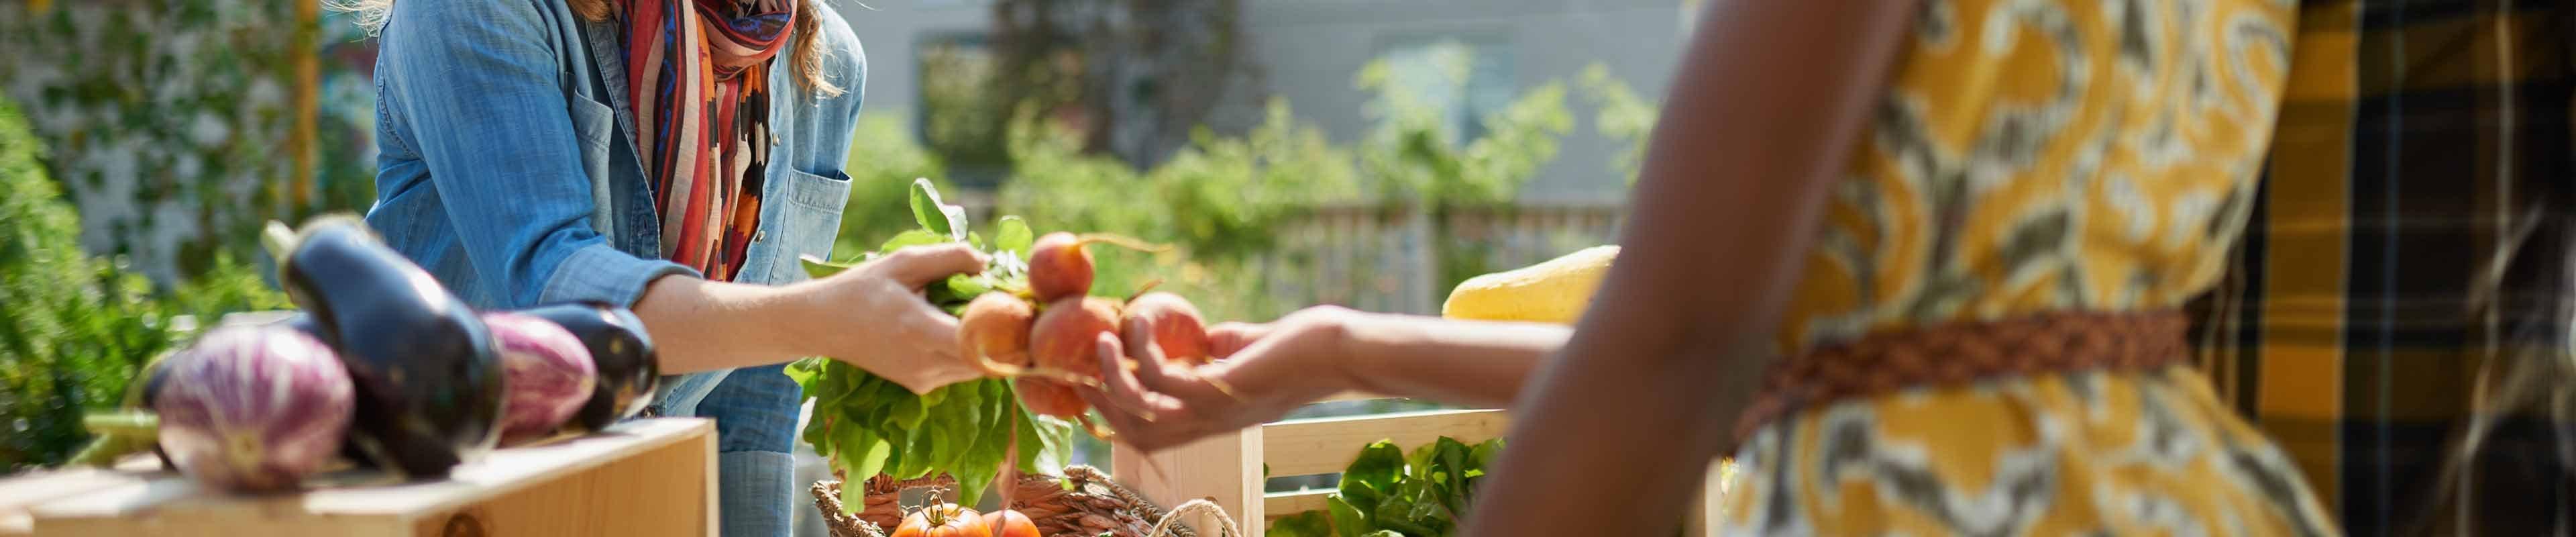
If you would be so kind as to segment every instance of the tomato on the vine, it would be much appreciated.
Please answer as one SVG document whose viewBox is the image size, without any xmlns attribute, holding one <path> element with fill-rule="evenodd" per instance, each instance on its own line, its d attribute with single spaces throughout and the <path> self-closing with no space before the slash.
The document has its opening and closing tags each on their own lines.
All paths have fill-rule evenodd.
<svg viewBox="0 0 2576 537">
<path fill-rule="evenodd" d="M 931 504 L 915 511 L 907 516 L 890 537 L 989 537 L 991 532 L 985 521 L 976 511 L 957 504 L 939 502 L 934 499 Z"/>
</svg>

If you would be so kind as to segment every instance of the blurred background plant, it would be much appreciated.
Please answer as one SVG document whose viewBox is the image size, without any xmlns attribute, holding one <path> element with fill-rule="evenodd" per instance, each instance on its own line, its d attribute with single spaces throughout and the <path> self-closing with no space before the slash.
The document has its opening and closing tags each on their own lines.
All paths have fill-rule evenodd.
<svg viewBox="0 0 2576 537">
<path fill-rule="evenodd" d="M 0 472 L 57 462 L 87 441 L 79 421 L 84 410 L 118 405 L 140 364 L 177 345 L 188 333 L 181 317 L 212 320 L 226 312 L 284 308 L 287 301 L 264 282 L 260 270 L 226 253 L 215 253 L 197 279 L 160 291 L 121 259 L 91 256 L 77 242 L 80 217 L 39 164 L 46 147 L 31 133 L 19 108 L 0 98 L 0 193 L 0 222 L 11 223 L 0 237 L 0 360 L 0 454 Z"/>
</svg>

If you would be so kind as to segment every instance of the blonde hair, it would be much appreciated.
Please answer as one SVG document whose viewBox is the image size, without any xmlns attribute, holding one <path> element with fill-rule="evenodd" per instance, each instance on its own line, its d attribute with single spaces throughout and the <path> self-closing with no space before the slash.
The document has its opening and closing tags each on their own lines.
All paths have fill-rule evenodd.
<svg viewBox="0 0 2576 537">
<path fill-rule="evenodd" d="M 787 60 L 797 79 L 809 89 L 826 96 L 840 96 L 845 90 L 829 80 L 824 72 L 823 64 L 830 52 L 819 46 L 821 34 L 818 18 L 809 14 L 818 12 L 817 0 L 801 0 L 801 7 L 808 15 L 796 17 L 795 40 L 795 53 Z M 371 34 L 381 29 L 396 0 L 327 0 L 326 5 L 332 9 L 354 14 L 359 25 L 367 29 Z M 590 21 L 605 21 L 615 13 L 610 0 L 564 0 L 576 15 Z"/>
</svg>

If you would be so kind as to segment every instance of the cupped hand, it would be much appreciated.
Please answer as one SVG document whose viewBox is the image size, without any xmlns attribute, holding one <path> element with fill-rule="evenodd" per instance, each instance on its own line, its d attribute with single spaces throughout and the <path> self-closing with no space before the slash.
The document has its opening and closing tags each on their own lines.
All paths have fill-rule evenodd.
<svg viewBox="0 0 2576 537">
<path fill-rule="evenodd" d="M 959 320 L 926 301 L 924 287 L 955 274 L 980 272 L 989 259 L 963 243 L 905 247 L 810 284 L 820 288 L 811 294 L 831 331 L 816 335 L 827 340 L 822 346 L 833 349 L 831 357 L 892 381 L 918 394 L 943 386 L 981 377 L 981 373 L 957 358 Z"/>
<path fill-rule="evenodd" d="M 1148 320 L 1132 319 L 1122 329 L 1122 338 L 1102 335 L 1096 343 L 1105 374 L 1101 387 L 1078 390 L 1106 419 L 1123 442 L 1149 452 L 1274 420 L 1312 401 L 1349 387 L 1339 363 L 1347 335 L 1346 324 L 1353 311 L 1332 307 L 1306 309 L 1269 324 L 1223 323 L 1209 329 L 1210 351 L 1219 361 L 1195 368 L 1167 362 L 1157 346 L 1151 343 L 1153 328 Z"/>
</svg>

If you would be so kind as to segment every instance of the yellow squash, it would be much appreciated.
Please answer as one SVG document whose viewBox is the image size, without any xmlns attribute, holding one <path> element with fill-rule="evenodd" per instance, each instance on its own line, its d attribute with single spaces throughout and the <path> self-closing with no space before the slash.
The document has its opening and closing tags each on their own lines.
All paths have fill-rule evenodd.
<svg viewBox="0 0 2576 537">
<path fill-rule="evenodd" d="M 1443 317 L 1461 319 L 1540 322 L 1571 325 L 1578 320 L 1605 276 L 1619 249 L 1615 244 L 1589 248 L 1523 268 L 1478 276 L 1461 283 L 1449 296 L 1443 306 Z"/>
</svg>

